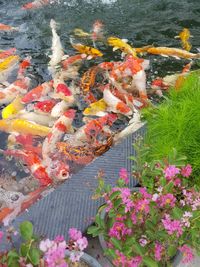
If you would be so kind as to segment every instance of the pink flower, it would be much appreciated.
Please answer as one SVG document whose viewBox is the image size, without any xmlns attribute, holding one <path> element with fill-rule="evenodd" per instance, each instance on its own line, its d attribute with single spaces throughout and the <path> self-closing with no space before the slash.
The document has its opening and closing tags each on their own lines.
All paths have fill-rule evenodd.
<svg viewBox="0 0 200 267">
<path fill-rule="evenodd" d="M 4 232 L 0 231 L 0 243 L 4 235 Z"/>
<path fill-rule="evenodd" d="M 39 247 L 41 251 L 45 252 L 49 250 L 50 248 L 53 249 L 51 248 L 56 248 L 57 246 L 56 242 L 52 241 L 48 239 L 44 240 L 43 239 L 40 243 Z"/>
<path fill-rule="evenodd" d="M 165 177 L 168 181 L 169 180 L 174 177 L 175 177 L 175 175 L 180 173 L 180 169 L 178 167 L 177 169 L 175 165 L 168 165 L 170 166 L 166 167 L 164 171 L 163 171 L 165 175 Z"/>
<path fill-rule="evenodd" d="M 133 202 L 130 198 L 131 196 L 131 192 L 129 188 L 122 188 L 120 189 L 121 193 L 122 202 L 125 206 L 125 213 L 129 212 L 133 206 Z"/>
<path fill-rule="evenodd" d="M 82 238 L 77 240 L 75 243 L 75 244 L 79 249 L 79 250 L 83 251 L 88 245 L 88 242 L 86 237 L 82 237 Z"/>
<path fill-rule="evenodd" d="M 81 238 L 82 238 L 82 234 L 81 231 L 80 231 L 75 228 L 70 228 L 68 233 L 69 233 L 70 238 L 75 241 L 76 241 Z"/>
<path fill-rule="evenodd" d="M 74 264 L 74 262 L 78 262 L 83 255 L 85 253 L 77 251 L 72 251 L 70 254 L 70 259 Z"/>
<path fill-rule="evenodd" d="M 107 206 L 106 208 L 106 212 L 108 212 L 113 208 L 113 204 L 112 204 L 111 200 L 107 200 L 106 202 Z"/>
<path fill-rule="evenodd" d="M 139 267 L 142 262 L 142 257 L 141 256 L 137 256 L 131 259 L 132 260 L 127 261 L 127 266 L 130 267 Z"/>
<path fill-rule="evenodd" d="M 166 214 L 165 219 L 162 219 L 162 222 L 165 229 L 168 233 L 169 235 L 173 235 L 171 234 L 176 233 L 177 238 L 178 237 L 181 236 L 183 231 L 182 232 L 181 223 L 179 220 L 171 220 L 170 216 Z"/>
<path fill-rule="evenodd" d="M 131 215 L 131 219 L 133 224 L 137 224 L 137 217 L 135 213 L 132 213 Z"/>
<path fill-rule="evenodd" d="M 149 203 L 150 201 L 146 199 L 140 199 L 142 200 L 138 200 L 135 204 L 136 211 L 140 211 L 144 212 L 143 211 L 147 214 L 148 214 L 150 209 L 149 207 Z"/>
<path fill-rule="evenodd" d="M 59 235 L 55 237 L 54 241 L 58 243 L 64 241 L 64 236 L 59 236 Z"/>
<path fill-rule="evenodd" d="M 151 200 L 152 196 L 152 195 L 147 192 L 146 188 L 140 188 L 139 191 L 142 195 L 144 198 L 150 198 Z"/>
<path fill-rule="evenodd" d="M 124 223 L 122 222 L 115 222 L 112 227 L 111 227 L 109 231 L 109 235 L 110 237 L 114 237 L 118 239 L 119 240 L 126 235 L 130 235 L 132 232 L 132 230 L 126 227 Z"/>
<path fill-rule="evenodd" d="M 129 182 L 128 173 L 126 169 L 125 168 L 121 168 L 119 172 L 119 177 L 124 180 L 125 184 L 128 184 Z"/>
<path fill-rule="evenodd" d="M 189 177 L 190 176 L 192 172 L 192 168 L 190 164 L 188 164 L 184 167 L 182 167 L 181 171 L 181 175 L 184 177 Z"/>
<path fill-rule="evenodd" d="M 56 249 L 52 249 L 48 250 L 45 254 L 45 259 L 48 265 L 48 267 L 68 267 L 68 265 L 65 260 L 65 248 L 57 247 Z"/>
<path fill-rule="evenodd" d="M 154 254 L 156 261 L 160 261 L 162 256 L 163 248 L 161 244 L 157 242 L 156 241 L 155 247 Z"/>
<path fill-rule="evenodd" d="M 176 199 L 173 195 L 169 193 L 170 194 L 162 195 L 160 196 L 157 202 L 158 202 L 160 207 L 164 207 L 166 205 L 170 205 L 168 206 L 174 207 L 175 205 Z"/>
<path fill-rule="evenodd" d="M 186 245 L 181 246 L 183 247 L 179 247 L 179 250 L 183 253 L 183 257 L 184 257 L 182 262 L 184 263 L 188 263 L 192 261 L 194 259 L 194 255 L 191 249 L 192 248 L 190 248 Z"/>
</svg>

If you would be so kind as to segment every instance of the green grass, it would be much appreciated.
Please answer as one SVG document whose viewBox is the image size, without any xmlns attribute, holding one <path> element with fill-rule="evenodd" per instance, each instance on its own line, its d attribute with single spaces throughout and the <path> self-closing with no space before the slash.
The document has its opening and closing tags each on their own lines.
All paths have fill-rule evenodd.
<svg viewBox="0 0 200 267">
<path fill-rule="evenodd" d="M 170 90 L 167 101 L 166 100 L 156 108 L 151 108 L 144 111 L 144 116 L 148 123 L 147 126 L 147 134 L 144 142 L 150 147 L 146 160 L 151 160 L 162 159 L 171 153 L 172 149 L 175 148 L 177 152 L 187 157 L 187 160 L 193 167 L 196 181 L 200 182 L 200 165 L 200 76 L 199 72 L 194 72 L 188 76 L 182 87 L 177 91 L 173 89 Z"/>
</svg>

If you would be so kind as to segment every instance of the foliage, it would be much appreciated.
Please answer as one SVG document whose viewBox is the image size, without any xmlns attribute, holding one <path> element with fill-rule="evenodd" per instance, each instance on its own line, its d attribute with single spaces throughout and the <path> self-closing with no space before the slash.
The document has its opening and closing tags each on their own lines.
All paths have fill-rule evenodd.
<svg viewBox="0 0 200 267">
<path fill-rule="evenodd" d="M 91 236 L 103 235 L 107 243 L 107 247 L 106 254 L 110 256 L 115 266 L 135 267 L 140 266 L 158 267 L 171 266 L 171 257 L 172 259 L 179 249 L 184 255 L 183 261 L 188 262 L 193 259 L 193 253 L 191 249 L 195 249 L 200 253 L 200 225 L 199 221 L 200 215 L 200 193 L 193 188 L 187 188 L 192 170 L 190 165 L 180 167 L 173 165 L 160 165 L 156 163 L 152 173 L 155 186 L 151 194 L 143 187 L 131 192 L 127 186 L 127 182 L 124 175 L 119 177 L 116 187 L 112 188 L 104 183 L 102 178 L 99 176 L 99 186 L 97 189 L 98 194 L 104 197 L 105 201 L 105 205 L 100 209 L 95 219 L 95 225 L 89 227 L 88 232 Z M 104 210 L 105 217 L 101 215 Z"/>
<path fill-rule="evenodd" d="M 0 266 L 5 267 L 23 267 L 27 266 L 30 267 L 37 266 L 41 267 L 48 266 L 57 266 L 68 267 L 68 263 L 76 265 L 76 264 L 80 259 L 83 254 L 83 250 L 87 247 L 88 243 L 87 238 L 83 237 L 81 232 L 74 228 L 69 229 L 69 236 L 70 238 L 67 244 L 63 236 L 58 236 L 53 240 L 47 239 L 43 240 L 33 234 L 33 227 L 32 223 L 28 221 L 24 221 L 20 226 L 20 235 L 23 240 L 18 251 L 14 247 L 13 238 L 13 234 L 15 235 L 18 233 L 13 229 L 7 229 L 6 237 L 10 242 L 13 247 L 8 251 L 0 253 Z M 0 241 L 2 241 L 4 233 L 0 231 Z M 70 253 L 69 257 L 66 257 L 66 249 L 68 249 Z"/>
<path fill-rule="evenodd" d="M 196 184 L 200 186 L 200 136 L 199 132 L 200 126 L 200 85 L 199 72 L 194 72 L 188 76 L 182 87 L 178 90 L 170 90 L 167 98 L 163 103 L 156 107 L 144 110 L 143 115 L 147 123 L 147 128 L 148 130 L 145 139 L 145 146 L 149 147 L 148 153 L 146 155 L 146 160 L 149 161 L 156 159 L 161 159 L 165 157 L 165 155 L 169 155 L 173 148 L 175 148 L 177 152 L 186 156 L 193 168 L 194 179 Z"/>
</svg>

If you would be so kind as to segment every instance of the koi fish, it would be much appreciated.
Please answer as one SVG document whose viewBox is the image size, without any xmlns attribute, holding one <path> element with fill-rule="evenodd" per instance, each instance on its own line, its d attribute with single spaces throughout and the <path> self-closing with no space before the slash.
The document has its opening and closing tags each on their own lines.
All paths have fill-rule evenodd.
<svg viewBox="0 0 200 267">
<path fill-rule="evenodd" d="M 120 113 L 124 115 L 128 116 L 132 115 L 132 110 L 123 102 L 118 98 L 112 94 L 110 90 L 107 87 L 103 92 L 103 98 L 106 103 L 111 111 L 115 113 Z"/>
<path fill-rule="evenodd" d="M 132 55 L 132 56 L 136 57 L 137 55 L 135 48 L 132 47 L 128 44 L 122 39 L 115 37 L 110 37 L 107 39 L 108 45 L 113 47 L 113 51 L 118 50 L 116 49 L 120 49 L 123 53 Z"/>
<path fill-rule="evenodd" d="M 35 112 L 40 113 L 47 113 L 47 114 L 51 113 L 51 112 L 53 108 L 56 104 L 57 103 L 56 100 L 52 99 L 48 100 L 46 100 L 35 103 L 33 107 Z"/>
<path fill-rule="evenodd" d="M 0 31 L 14 31 L 18 30 L 18 27 L 14 27 L 0 23 Z"/>
<path fill-rule="evenodd" d="M 77 55 L 71 56 L 66 59 L 61 61 L 61 65 L 64 70 L 66 70 L 71 66 L 76 65 L 83 61 L 83 56 L 79 54 Z"/>
<path fill-rule="evenodd" d="M 54 92 L 52 96 L 54 97 L 52 98 L 60 99 L 64 100 L 69 103 L 73 103 L 74 101 L 75 100 L 71 90 L 65 83 L 63 78 L 61 77 L 63 76 L 58 76 L 58 79 L 56 76 L 54 79 Z"/>
<path fill-rule="evenodd" d="M 96 20 L 93 25 L 92 30 L 92 39 L 94 42 L 99 39 L 102 39 L 103 37 L 103 26 L 104 26 L 102 22 L 100 20 Z"/>
<path fill-rule="evenodd" d="M 48 82 L 44 82 L 43 84 L 39 85 L 31 90 L 26 94 L 22 97 L 22 103 L 27 104 L 34 101 L 39 101 L 42 97 L 46 96 L 49 92 L 53 91 L 53 80 L 52 80 Z"/>
<path fill-rule="evenodd" d="M 107 108 L 107 105 L 105 101 L 103 100 L 105 99 L 100 99 L 100 100 L 89 105 L 89 107 L 88 107 L 83 111 L 83 115 L 89 116 L 87 115 L 103 116 L 105 115 L 105 112 Z"/>
<path fill-rule="evenodd" d="M 31 79 L 27 77 L 24 78 L 18 79 L 13 83 L 11 84 L 6 88 L 0 91 L 0 105 L 5 104 L 7 104 L 14 100 L 18 95 L 25 94 L 27 91 L 29 87 Z"/>
<path fill-rule="evenodd" d="M 49 69 L 53 76 L 57 72 L 56 67 L 61 61 L 63 56 L 64 56 L 64 53 L 60 38 L 57 33 L 56 30 L 56 22 L 52 19 L 51 18 L 50 25 L 52 32 L 52 48 L 51 46 L 52 52 L 51 59 L 49 63 Z"/>
<path fill-rule="evenodd" d="M 50 0 L 36 0 L 32 2 L 30 2 L 22 6 L 22 9 L 35 9 L 40 8 L 50 3 Z"/>
<path fill-rule="evenodd" d="M 20 158 L 27 166 L 31 174 L 39 181 L 42 186 L 46 186 L 52 184 L 53 181 L 52 180 L 49 176 L 46 171 L 46 169 L 42 164 L 41 160 L 38 156 L 38 155 L 30 151 L 14 150 L 6 150 L 4 153 L 4 155 L 12 156 L 18 158 Z"/>
<path fill-rule="evenodd" d="M 0 52 L 0 60 L 7 58 L 7 57 L 15 54 L 16 50 L 16 48 L 13 48 Z"/>
<path fill-rule="evenodd" d="M 200 53 L 195 54 L 182 49 L 166 47 L 148 47 L 143 50 L 147 50 L 145 52 L 152 54 L 166 56 L 171 56 L 176 58 L 180 58 L 191 59 L 200 58 Z"/>
<path fill-rule="evenodd" d="M 1 62 L 0 63 L 0 72 L 8 69 L 17 63 L 18 63 L 19 59 L 19 56 L 15 55 L 12 55 L 7 57 Z"/>
<path fill-rule="evenodd" d="M 21 102 L 21 97 L 19 96 L 17 96 L 13 101 L 2 110 L 2 117 L 3 119 L 7 119 L 13 116 L 14 114 L 15 116 L 18 112 L 24 108 L 24 106 Z"/>
<path fill-rule="evenodd" d="M 93 47 L 86 46 L 79 43 L 77 44 L 72 43 L 72 47 L 78 51 L 80 53 L 87 56 L 87 59 L 90 59 L 98 57 L 102 57 L 103 55 L 103 53 L 99 50 Z"/>
<path fill-rule="evenodd" d="M 85 38 L 86 37 L 90 37 L 91 35 L 91 34 L 84 31 L 82 29 L 76 28 L 76 30 L 75 28 L 73 32 L 75 36 Z"/>
<path fill-rule="evenodd" d="M 51 116 L 55 118 L 58 117 L 59 117 L 64 114 L 64 112 L 68 110 L 71 105 L 71 103 L 69 103 L 64 100 L 63 100 L 59 102 L 52 108 L 51 115 Z"/>
<path fill-rule="evenodd" d="M 95 80 L 98 69 L 98 67 L 96 66 L 94 66 L 84 73 L 83 77 L 82 75 L 80 86 L 83 91 L 83 95 L 85 96 L 85 100 L 89 102 L 90 103 L 95 102 L 97 101 L 93 94 L 91 93 L 91 89 L 94 85 L 95 84 Z"/>
<path fill-rule="evenodd" d="M 5 119 L 1 120 L 0 121 L 0 131 L 3 131 L 9 133 L 13 132 L 17 132 L 21 134 L 30 134 L 38 136 L 43 136 L 41 137 L 47 136 L 50 131 L 50 128 L 45 126 L 44 126 L 21 119 L 3 120 Z"/>
<path fill-rule="evenodd" d="M 191 36 L 189 29 L 185 28 L 178 34 L 180 35 L 174 37 L 176 38 L 180 38 L 182 46 L 183 49 L 187 51 L 190 51 L 192 47 L 189 41 L 189 40 Z"/>
<path fill-rule="evenodd" d="M 42 125 L 50 127 L 51 126 L 52 126 L 55 120 L 55 118 L 54 120 L 51 116 L 44 114 L 38 114 L 34 112 L 28 112 L 24 110 L 20 110 L 22 111 L 18 112 L 17 117 L 18 118 L 26 120 L 32 122 L 39 124 L 37 125 Z"/>
</svg>

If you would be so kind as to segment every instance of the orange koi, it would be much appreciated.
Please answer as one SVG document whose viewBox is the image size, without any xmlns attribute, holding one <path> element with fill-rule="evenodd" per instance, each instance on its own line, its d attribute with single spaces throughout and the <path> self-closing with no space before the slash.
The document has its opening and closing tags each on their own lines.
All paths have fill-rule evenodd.
<svg viewBox="0 0 200 267">
<path fill-rule="evenodd" d="M 50 0 L 36 0 L 32 2 L 30 2 L 22 6 L 22 9 L 35 9 L 40 8 L 50 3 Z"/>
<path fill-rule="evenodd" d="M 47 94 L 53 90 L 53 80 L 52 80 L 48 82 L 45 82 L 42 84 L 36 87 L 31 90 L 25 95 L 24 96 L 22 99 L 22 103 L 27 104 L 34 101 L 39 101 L 42 97 L 47 95 Z"/>
<path fill-rule="evenodd" d="M 90 104 L 91 103 L 98 101 L 96 99 L 90 91 L 93 86 L 94 86 L 95 82 L 96 75 L 99 67 L 95 66 L 89 69 L 89 70 L 85 72 L 81 79 L 81 82 L 80 86 L 83 91 L 83 94 L 86 98 L 86 102 L 87 100 Z"/>
<path fill-rule="evenodd" d="M 136 57 L 136 52 L 135 48 L 131 47 L 127 42 L 122 39 L 115 37 L 109 37 L 107 40 L 109 46 L 112 46 L 114 51 L 118 49 L 120 49 L 123 53 L 132 55 L 132 56 Z"/>
<path fill-rule="evenodd" d="M 80 54 L 72 56 L 71 56 L 66 59 L 61 61 L 61 65 L 64 70 L 66 70 L 71 66 L 76 65 L 83 61 L 83 56 Z"/>
<path fill-rule="evenodd" d="M 174 37 L 176 38 L 180 38 L 182 46 L 183 49 L 187 51 L 190 51 L 192 47 L 189 41 L 189 40 L 191 36 L 189 29 L 185 28 L 178 34 L 180 35 Z"/>
<path fill-rule="evenodd" d="M 42 165 L 41 160 L 38 155 L 30 151 L 23 150 L 25 151 L 19 150 L 6 150 L 4 153 L 4 155 L 12 156 L 18 158 L 20 158 L 27 166 L 31 174 L 39 181 L 41 185 L 46 186 L 52 184 L 53 181 L 52 180 L 48 175 L 46 171 L 46 168 Z"/>
<path fill-rule="evenodd" d="M 77 44 L 72 43 L 73 48 L 77 50 L 78 52 L 87 56 L 88 56 L 88 59 L 99 57 L 102 57 L 103 55 L 103 53 L 99 50 L 93 47 L 86 46 L 79 43 Z"/>
<path fill-rule="evenodd" d="M 14 27 L 0 23 L 0 31 L 14 31 L 19 29 L 16 27 Z"/>
<path fill-rule="evenodd" d="M 92 32 L 92 38 L 93 42 L 94 42 L 99 39 L 102 39 L 103 37 L 103 26 L 104 26 L 102 22 L 100 20 L 96 20 L 93 25 Z"/>
<path fill-rule="evenodd" d="M 195 54 L 182 49 L 166 47 L 147 47 L 145 52 L 152 54 L 159 55 L 167 56 L 171 56 L 176 58 L 180 58 L 191 59 L 200 58 L 200 53 Z"/>
</svg>

